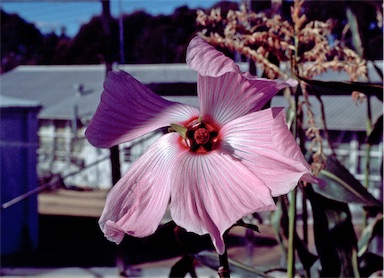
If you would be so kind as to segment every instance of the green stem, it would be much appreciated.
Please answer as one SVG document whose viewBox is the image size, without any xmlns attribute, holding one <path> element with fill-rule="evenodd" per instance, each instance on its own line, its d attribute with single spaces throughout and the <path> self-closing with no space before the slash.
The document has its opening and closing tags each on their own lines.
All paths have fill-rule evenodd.
<svg viewBox="0 0 384 278">
<path fill-rule="evenodd" d="M 296 200 L 297 190 L 296 188 L 290 192 L 290 199 L 288 215 L 289 220 L 288 233 L 288 239 L 287 262 L 287 278 L 293 278 L 295 273 L 295 248 L 294 241 L 296 222 Z M 295 108 L 294 106 L 295 114 L 295 118 L 293 123 L 293 127 L 292 132 L 295 139 L 297 135 L 297 108 L 299 95 L 301 87 L 299 87 L 295 95 Z"/>
<path fill-rule="evenodd" d="M 296 201 L 297 189 L 295 188 L 294 190 L 290 192 L 290 198 L 291 196 L 289 207 L 289 228 L 288 245 L 287 266 L 287 277 L 289 278 L 293 278 L 295 274 L 295 251 L 294 238 L 296 222 Z"/>
<path fill-rule="evenodd" d="M 303 194 L 302 195 L 302 206 L 303 214 L 302 212 L 303 230 L 303 242 L 307 247 L 308 243 L 308 212 L 307 201 L 307 197 L 303 190 L 302 189 Z"/>
<path fill-rule="evenodd" d="M 365 172 L 364 183 L 365 188 L 368 189 L 369 187 L 370 164 L 370 159 L 371 145 L 368 141 L 367 143 L 367 147 L 365 156 L 366 156 Z M 369 136 L 372 130 L 372 114 L 370 101 L 370 97 L 368 95 L 367 97 L 367 124 L 366 131 L 367 137 Z M 364 226 L 367 226 L 368 222 L 367 215 L 364 215 Z"/>
<path fill-rule="evenodd" d="M 295 247 L 294 240 L 295 236 L 296 220 L 296 204 L 297 188 L 296 188 L 290 192 L 290 199 L 288 215 L 289 220 L 288 229 L 288 239 L 287 262 L 287 278 L 293 278 L 295 274 Z M 294 28 L 294 45 L 295 49 L 294 56 L 294 68 L 296 75 L 300 75 L 298 50 L 299 48 L 299 39 L 298 35 L 300 31 L 300 24 L 295 21 Z M 297 138 L 297 127 L 298 105 L 299 95 L 301 92 L 301 86 L 300 83 L 295 93 L 295 98 L 294 109 L 295 113 L 292 132 L 295 139 Z"/>
</svg>

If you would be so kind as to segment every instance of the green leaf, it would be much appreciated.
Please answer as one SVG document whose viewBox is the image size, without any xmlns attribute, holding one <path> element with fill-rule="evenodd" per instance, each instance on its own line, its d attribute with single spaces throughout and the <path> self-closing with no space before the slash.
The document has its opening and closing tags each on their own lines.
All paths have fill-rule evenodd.
<svg viewBox="0 0 384 278">
<path fill-rule="evenodd" d="M 382 208 L 382 203 L 370 194 L 364 186 L 343 166 L 340 162 L 333 158 L 328 158 L 327 161 L 326 168 L 320 172 L 319 178 L 320 178 L 327 182 L 327 186 L 315 186 L 313 187 L 316 192 L 325 197 L 333 200 L 345 203 L 354 203 L 361 204 L 365 206 Z"/>
<path fill-rule="evenodd" d="M 358 91 L 363 93 L 367 95 L 373 95 L 382 101 L 383 99 L 383 88 L 384 90 L 383 84 L 369 83 L 360 82 L 344 81 L 325 81 L 309 79 L 304 77 L 298 76 L 299 79 L 309 84 L 322 95 L 331 95 L 335 94 L 342 95 L 342 94 L 349 95 L 354 91 Z"/>
<path fill-rule="evenodd" d="M 192 277 L 196 277 L 196 274 L 194 268 L 194 258 L 191 256 L 188 255 L 184 256 L 172 266 L 169 276 L 170 277 L 184 277 L 189 273 L 190 273 Z"/>
<path fill-rule="evenodd" d="M 362 277 L 384 277 L 382 276 L 383 266 L 383 256 L 370 252 L 366 252 L 362 257 L 360 260 L 360 265 L 359 263 L 360 268 L 360 272 Z"/>
<path fill-rule="evenodd" d="M 357 240 L 352 222 L 352 217 L 349 209 L 348 204 L 336 201 L 323 197 L 314 191 L 312 185 L 307 185 L 305 190 L 311 203 L 313 215 L 313 226 L 315 243 L 321 266 L 320 277 L 359 277 L 357 258 Z"/>
<path fill-rule="evenodd" d="M 346 14 L 350 29 L 352 36 L 352 41 L 353 45 L 357 52 L 360 57 L 364 57 L 364 49 L 362 40 L 361 35 L 359 31 L 359 24 L 355 9 L 352 9 L 351 5 L 346 4 Z"/>
<path fill-rule="evenodd" d="M 282 227 L 283 208 L 282 207 L 282 198 L 281 195 L 276 203 L 278 207 L 278 209 L 272 212 L 271 219 L 271 224 L 275 233 L 276 237 L 277 240 L 282 251 L 283 256 L 281 260 L 282 262 L 286 262 L 286 257 L 287 251 L 286 247 L 284 243 Z"/>
<path fill-rule="evenodd" d="M 309 274 L 310 269 L 317 260 L 317 256 L 313 254 L 309 251 L 307 246 L 299 236 L 296 230 L 293 237 L 294 245 L 297 252 L 298 257 L 303 266 L 305 271 Z M 279 234 L 279 238 L 282 239 L 282 237 L 288 238 L 289 230 L 288 232 L 289 226 L 288 228 L 289 222 L 288 206 L 289 201 L 288 200 L 287 195 L 279 196 L 279 203 L 278 203 L 281 208 L 281 218 L 279 222 L 279 226 L 276 226 L 277 230 Z M 281 242 L 283 246 L 284 254 L 286 254 L 287 250 L 283 242 Z"/>
<path fill-rule="evenodd" d="M 238 221 L 234 226 L 239 226 L 247 228 L 259 233 L 260 233 L 258 226 L 253 224 L 247 223 L 245 223 L 242 219 Z"/>
<path fill-rule="evenodd" d="M 359 257 L 363 256 L 368 249 L 369 246 L 373 238 L 377 235 L 378 235 L 382 234 L 383 226 L 383 216 L 382 214 L 378 214 L 374 220 L 365 227 L 358 242 L 358 255 Z"/>
<path fill-rule="evenodd" d="M 228 259 L 230 270 L 231 273 L 235 273 L 239 275 L 241 277 L 260 277 L 273 278 L 267 274 L 263 271 L 257 269 L 243 264 L 234 260 L 230 259 Z M 201 262 L 203 264 L 215 270 L 217 270 L 219 266 L 219 259 L 217 254 L 212 252 L 204 251 L 195 255 L 195 258 Z"/>
<path fill-rule="evenodd" d="M 380 77 L 383 81 L 383 72 L 381 68 L 377 66 L 375 62 L 373 60 L 372 62 L 373 66 L 375 69 L 377 73 Z"/>
<path fill-rule="evenodd" d="M 378 144 L 382 141 L 383 133 L 383 115 L 381 115 L 377 120 L 375 123 L 371 132 L 368 136 L 366 142 L 372 145 L 374 144 Z"/>
<path fill-rule="evenodd" d="M 293 108 L 292 110 L 291 104 L 286 111 L 286 123 L 288 127 L 288 129 L 291 129 L 291 127 L 296 116 L 296 112 Z"/>
</svg>

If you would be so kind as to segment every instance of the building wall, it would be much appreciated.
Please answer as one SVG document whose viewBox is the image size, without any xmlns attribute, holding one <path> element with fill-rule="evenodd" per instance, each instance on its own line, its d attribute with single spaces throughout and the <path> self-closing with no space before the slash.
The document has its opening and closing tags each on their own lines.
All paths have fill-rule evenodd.
<svg viewBox="0 0 384 278">
<path fill-rule="evenodd" d="M 90 144 L 84 136 L 85 127 L 78 124 L 78 128 L 75 132 L 72 129 L 70 121 L 58 120 L 41 120 L 39 129 L 40 147 L 38 151 L 39 156 L 38 171 L 39 177 L 47 179 L 54 174 L 60 174 L 64 181 L 65 186 L 95 189 L 107 189 L 112 186 L 111 177 L 111 170 L 109 156 L 109 149 L 104 149 L 96 148 Z M 129 168 L 155 140 L 161 136 L 162 132 L 154 132 L 137 139 L 119 146 L 120 151 L 121 173 L 124 174 Z"/>
<path fill-rule="evenodd" d="M 12 203 L 16 198 L 38 187 L 36 171 L 36 152 L 38 145 L 37 131 L 38 127 L 37 114 L 40 110 L 40 106 L 32 107 L 0 107 L 0 162 L 1 168 L 0 172 L 2 209 L 0 217 L 1 219 L 1 246 L 0 251 L 2 256 L 32 251 L 37 247 L 38 233 L 37 195 L 33 195 L 25 199 L 20 199 L 18 202 Z"/>
<path fill-rule="evenodd" d="M 78 125 L 76 130 L 72 130 L 72 122 L 65 120 L 40 120 L 40 124 L 39 135 L 40 141 L 38 171 L 40 177 L 48 179 L 54 174 L 60 174 L 64 181 L 65 186 L 70 187 L 93 188 L 91 189 L 109 188 L 111 185 L 110 176 L 109 149 L 98 149 L 90 145 L 84 136 L 85 126 Z M 99 163 L 94 162 L 99 161 Z"/>
<path fill-rule="evenodd" d="M 52 173 L 60 173 L 64 179 L 66 186 L 72 186 L 92 188 L 94 189 L 111 187 L 111 174 L 108 149 L 98 149 L 89 144 L 87 140 L 84 136 L 85 127 L 78 124 L 78 130 L 73 132 L 70 121 L 42 121 L 40 127 L 39 134 L 40 138 L 39 161 L 39 176 L 48 175 Z M 337 156 L 340 162 L 365 186 L 365 169 L 367 144 L 365 144 L 365 132 L 339 131 L 330 131 L 330 140 Z M 137 160 L 144 152 L 163 132 L 154 132 L 130 142 L 119 145 L 120 153 L 121 170 L 122 174 L 126 173 L 133 162 Z M 372 194 L 379 199 L 381 198 L 382 169 L 383 157 L 383 143 L 371 146 L 370 155 L 370 172 L 368 176 L 369 183 L 368 186 Z M 332 152 L 324 139 L 326 154 L 330 155 Z"/>
</svg>

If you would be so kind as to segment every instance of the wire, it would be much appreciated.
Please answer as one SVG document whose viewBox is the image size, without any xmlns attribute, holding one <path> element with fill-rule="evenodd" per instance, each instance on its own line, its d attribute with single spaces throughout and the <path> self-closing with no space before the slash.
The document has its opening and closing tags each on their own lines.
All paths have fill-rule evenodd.
<svg viewBox="0 0 384 278">
<path fill-rule="evenodd" d="M 99 160 L 96 161 L 86 166 L 81 169 L 74 172 L 68 174 L 62 178 L 58 175 L 54 175 L 52 179 L 47 183 L 36 188 L 16 197 L 5 203 L 1 205 L 1 210 L 7 209 L 8 208 L 34 195 L 46 190 L 50 188 L 55 188 L 58 184 L 62 183 L 63 180 L 71 176 L 73 176 L 89 168 L 94 166 L 103 161 L 109 158 L 109 155 L 108 155 Z"/>
</svg>

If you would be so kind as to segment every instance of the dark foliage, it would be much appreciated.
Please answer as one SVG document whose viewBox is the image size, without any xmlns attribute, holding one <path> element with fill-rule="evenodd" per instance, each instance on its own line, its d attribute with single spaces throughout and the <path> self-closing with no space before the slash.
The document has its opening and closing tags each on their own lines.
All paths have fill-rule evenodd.
<svg viewBox="0 0 384 278">
<path fill-rule="evenodd" d="M 353 49 L 352 36 L 351 32 L 347 25 L 348 21 L 346 13 L 347 8 L 350 8 L 352 12 L 356 15 L 364 51 L 364 58 L 368 60 L 379 60 L 383 59 L 383 55 L 382 51 L 383 47 L 383 30 L 378 23 L 377 12 L 382 10 L 382 1 L 373 0 L 363 1 L 312 1 L 314 0 L 304 2 L 305 14 L 309 20 L 314 20 L 327 21 L 328 19 L 332 19 L 334 24 L 333 27 L 332 34 L 336 40 L 343 40 L 346 42 L 347 46 Z"/>
<path fill-rule="evenodd" d="M 28 23 L 17 15 L 13 14 L 7 14 L 1 10 L 1 72 L 7 71 L 19 64 L 33 64 L 37 58 L 39 50 L 43 43 L 43 37 L 39 30 L 32 24 Z"/>
<path fill-rule="evenodd" d="M 112 53 L 108 59 L 117 62 L 121 62 L 118 19 L 110 18 L 111 37 L 107 38 L 103 28 L 102 15 L 94 17 L 87 23 L 83 25 L 75 37 L 69 38 L 65 34 L 57 35 L 53 33 L 44 35 L 32 24 L 27 22 L 15 14 L 8 14 L 1 10 L 1 73 L 8 71 L 20 64 L 40 64 L 44 65 L 63 64 L 99 64 L 105 62 L 107 53 Z M 183 6 L 176 9 L 172 15 L 163 15 L 153 16 L 143 11 L 139 11 L 123 16 L 124 63 L 134 64 L 157 63 L 185 63 L 185 55 L 188 42 L 197 30 L 195 22 L 196 16 L 196 10 Z M 379 1 L 352 1 L 332 2 L 307 1 L 305 7 L 305 11 L 309 20 L 325 20 L 332 18 L 335 23 L 333 33 L 336 40 L 345 35 L 347 43 L 352 44 L 350 31 L 342 33 L 347 22 L 346 11 L 347 6 L 357 15 L 364 49 L 364 59 L 382 59 L 382 48 L 383 40 L 382 29 L 377 26 L 376 13 Z M 212 7 L 216 8 L 220 7 L 224 15 L 231 9 L 238 10 L 238 4 L 230 1 L 221 1 Z M 270 1 L 254 1 L 252 9 L 260 11 L 272 8 Z"/>
<path fill-rule="evenodd" d="M 44 35 L 32 24 L 28 23 L 18 16 L 1 11 L 1 28 L 2 32 L 1 41 L 1 72 L 6 72 L 21 64 L 40 64 L 44 65 L 61 64 L 100 64 L 105 62 L 107 53 L 112 53 L 108 60 L 120 62 L 119 19 L 111 18 L 110 27 L 111 37 L 108 39 L 103 29 L 103 16 L 96 16 L 81 27 L 77 35 L 73 39 L 63 35 L 59 36 L 54 33 Z M 186 48 L 196 29 L 195 26 L 196 10 L 192 10 L 185 6 L 176 9 L 172 15 L 165 15 L 153 16 L 142 11 L 138 11 L 128 15 L 123 15 L 124 62 L 133 64 L 158 63 L 185 63 Z"/>
<path fill-rule="evenodd" d="M 90 22 L 82 26 L 78 34 L 73 38 L 66 54 L 66 60 L 68 64 L 100 64 L 104 62 L 106 58 L 105 56 L 109 46 L 111 53 L 118 53 L 119 42 L 118 41 L 118 25 L 117 20 L 113 19 L 110 21 L 112 44 L 107 44 L 108 40 L 103 30 L 102 16 L 97 16 L 92 18 Z"/>
</svg>

